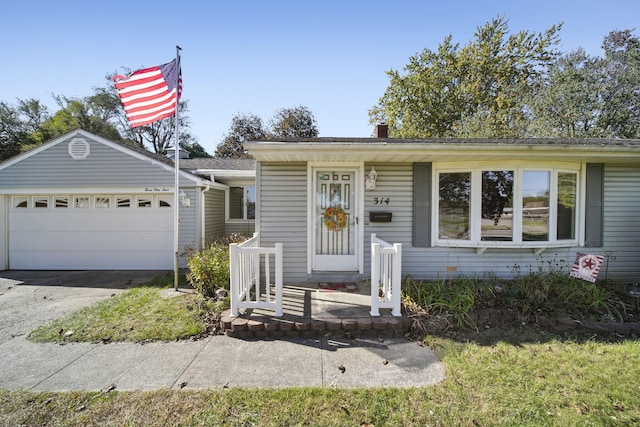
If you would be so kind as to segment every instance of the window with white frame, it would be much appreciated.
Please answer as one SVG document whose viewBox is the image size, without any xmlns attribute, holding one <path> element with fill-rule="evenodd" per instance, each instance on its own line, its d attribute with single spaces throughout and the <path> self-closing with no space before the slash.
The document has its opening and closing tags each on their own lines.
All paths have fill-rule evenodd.
<svg viewBox="0 0 640 427">
<path fill-rule="evenodd" d="M 110 208 L 111 206 L 111 196 L 107 195 L 102 195 L 98 196 L 95 196 L 95 201 L 94 201 L 96 209 L 97 208 Z"/>
<path fill-rule="evenodd" d="M 67 196 L 58 196 L 54 197 L 54 208 L 67 208 L 70 206 L 69 203 L 69 197 Z"/>
<path fill-rule="evenodd" d="M 28 197 L 24 196 L 14 196 L 13 199 L 13 208 L 17 209 L 21 209 L 28 208 L 29 206 L 28 201 Z"/>
<path fill-rule="evenodd" d="M 151 208 L 152 206 L 152 198 L 149 196 L 137 196 L 136 199 L 136 206 L 139 208 Z"/>
<path fill-rule="evenodd" d="M 229 188 L 228 198 L 229 220 L 245 220 L 255 220 L 255 185 L 246 185 L 244 186 L 233 186 Z"/>
<path fill-rule="evenodd" d="M 48 208 L 49 206 L 49 198 L 45 196 L 35 196 L 33 199 L 33 207 L 37 209 L 40 208 Z"/>
<path fill-rule="evenodd" d="M 74 196 L 74 208 L 79 209 L 89 208 L 90 204 L 90 197 L 88 196 Z"/>
<path fill-rule="evenodd" d="M 576 164 L 575 169 L 565 168 L 475 168 L 470 170 L 450 169 L 436 169 L 436 241 L 441 244 L 455 244 L 475 246 L 527 246 L 576 244 L 578 239 L 577 232 L 579 168 Z"/>
</svg>

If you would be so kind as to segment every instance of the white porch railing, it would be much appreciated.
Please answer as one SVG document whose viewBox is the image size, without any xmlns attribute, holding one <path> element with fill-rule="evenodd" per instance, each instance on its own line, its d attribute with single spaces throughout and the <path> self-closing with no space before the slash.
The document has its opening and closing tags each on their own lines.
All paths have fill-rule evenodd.
<svg viewBox="0 0 640 427">
<path fill-rule="evenodd" d="M 238 317 L 240 308 L 259 308 L 273 310 L 275 316 L 279 317 L 283 315 L 283 276 L 282 272 L 283 258 L 283 243 L 276 243 L 274 248 L 259 247 L 259 233 L 254 233 L 253 237 L 240 244 L 230 244 L 230 259 L 231 317 Z M 275 270 L 272 275 L 271 256 L 275 257 L 273 264 Z"/>
<path fill-rule="evenodd" d="M 380 316 L 379 308 L 391 308 L 391 314 L 394 316 L 401 316 L 401 276 L 402 254 L 402 245 L 398 243 L 392 245 L 378 238 L 375 233 L 371 233 L 371 316 Z"/>
</svg>

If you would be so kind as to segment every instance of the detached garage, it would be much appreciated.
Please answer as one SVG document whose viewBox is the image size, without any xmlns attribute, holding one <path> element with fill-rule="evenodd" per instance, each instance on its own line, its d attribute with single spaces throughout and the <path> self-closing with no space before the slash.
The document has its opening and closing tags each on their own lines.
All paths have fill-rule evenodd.
<svg viewBox="0 0 640 427">
<path fill-rule="evenodd" d="M 82 130 L 78 130 L 0 164 L 0 269 L 67 270 L 154 270 L 169 270 L 173 269 L 174 185 L 175 176 L 172 159 L 110 141 Z M 180 223 L 180 252 L 187 246 L 198 248 L 207 237 L 204 207 L 208 198 L 226 192 L 227 186 L 181 170 L 180 179 L 181 203 L 179 207 Z"/>
</svg>

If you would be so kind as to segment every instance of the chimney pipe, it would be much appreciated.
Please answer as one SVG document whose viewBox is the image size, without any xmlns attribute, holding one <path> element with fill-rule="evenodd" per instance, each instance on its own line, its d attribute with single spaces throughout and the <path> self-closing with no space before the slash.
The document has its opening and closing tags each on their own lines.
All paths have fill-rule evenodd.
<svg viewBox="0 0 640 427">
<path fill-rule="evenodd" d="M 388 125 L 385 123 L 381 123 L 377 125 L 376 125 L 374 129 L 374 137 L 377 138 L 388 138 Z"/>
</svg>

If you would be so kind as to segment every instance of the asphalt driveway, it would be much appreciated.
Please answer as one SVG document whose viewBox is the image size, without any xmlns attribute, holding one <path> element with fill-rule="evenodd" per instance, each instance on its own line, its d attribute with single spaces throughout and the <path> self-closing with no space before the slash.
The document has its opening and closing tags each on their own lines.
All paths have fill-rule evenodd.
<svg viewBox="0 0 640 427">
<path fill-rule="evenodd" d="M 18 336 L 24 336 L 34 329 L 49 321 L 132 287 L 142 284 L 157 276 L 168 273 L 167 271 L 1 271 L 0 276 L 0 345 Z"/>
</svg>

